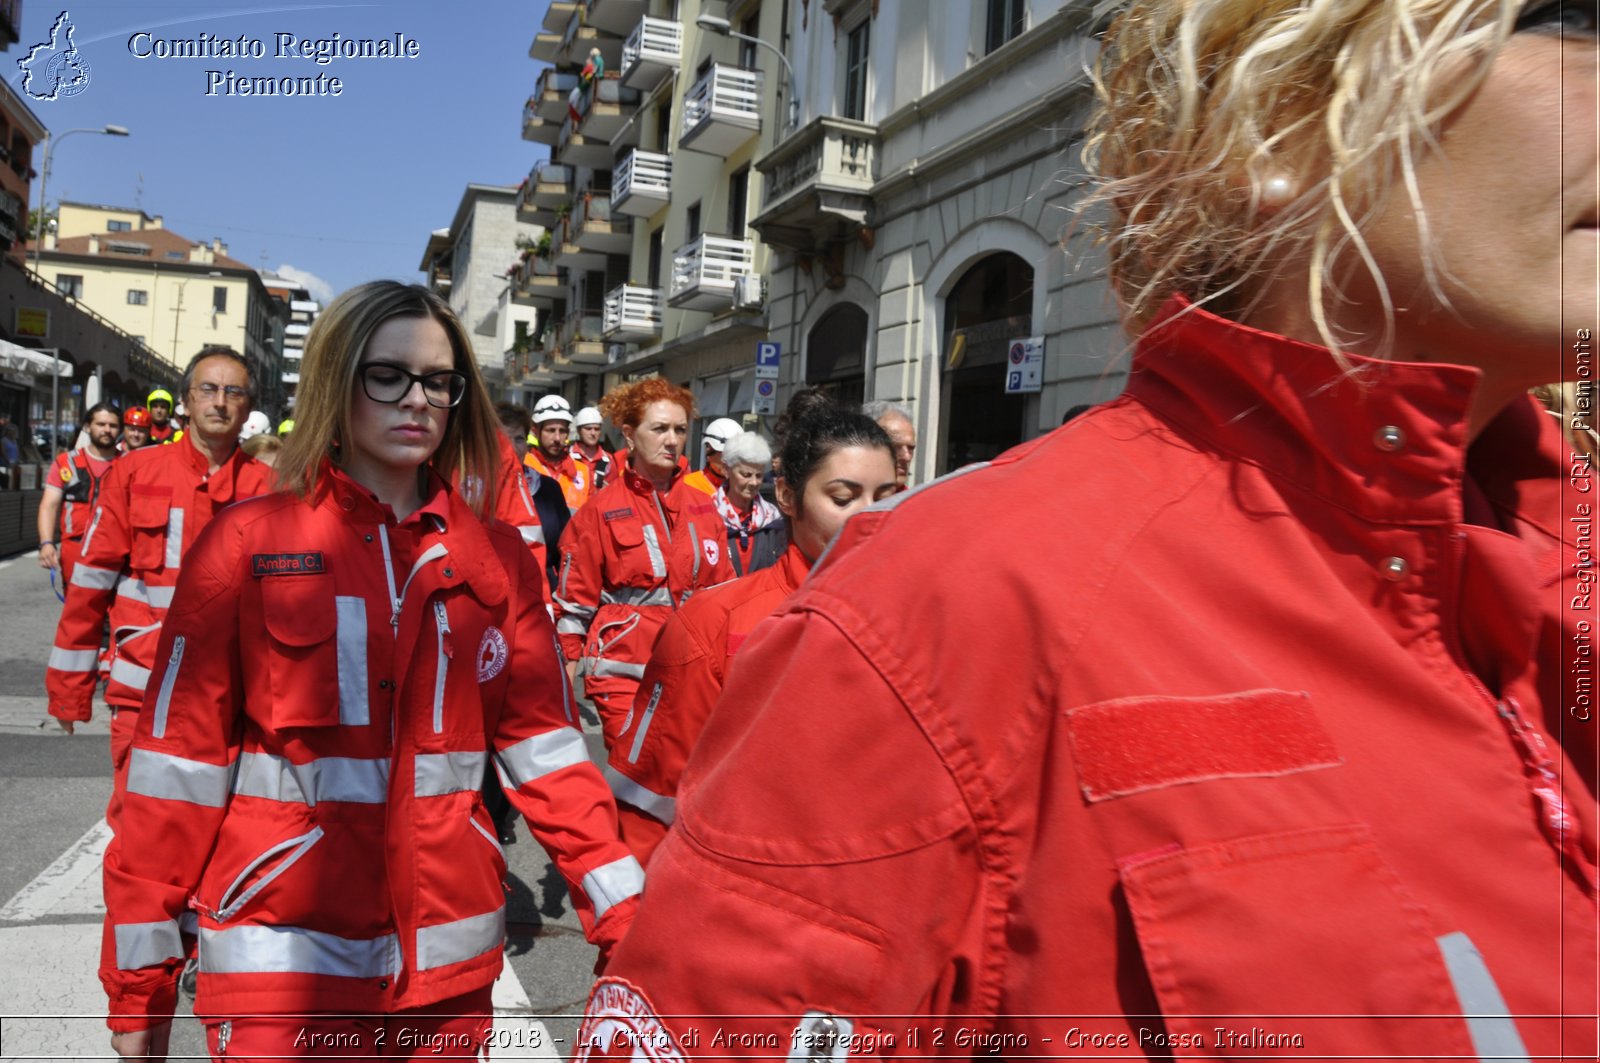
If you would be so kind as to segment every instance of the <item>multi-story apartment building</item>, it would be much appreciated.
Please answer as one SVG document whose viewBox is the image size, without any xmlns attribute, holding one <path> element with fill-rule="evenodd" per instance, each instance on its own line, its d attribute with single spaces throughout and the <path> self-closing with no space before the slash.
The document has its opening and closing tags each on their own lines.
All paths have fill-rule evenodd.
<svg viewBox="0 0 1600 1063">
<path fill-rule="evenodd" d="M 164 227 L 162 218 L 134 209 L 64 202 L 59 207 L 56 234 L 47 233 L 39 253 L 38 273 L 58 290 L 91 309 L 180 369 L 205 345 L 225 345 L 242 353 L 250 362 L 260 383 L 260 404 L 271 411 L 283 406 L 285 395 L 279 356 L 273 341 L 287 308 L 272 298 L 256 269 L 227 255 L 227 246 L 219 240 L 198 243 Z"/>
<path fill-rule="evenodd" d="M 418 268 L 426 274 L 426 283 L 444 296 L 467 329 L 476 358 L 493 393 L 507 393 L 506 357 L 512 346 L 506 335 L 526 335 L 531 331 L 536 314 L 532 308 L 511 304 L 506 295 L 509 285 L 508 268 L 517 262 L 523 246 L 532 247 L 543 230 L 522 220 L 516 210 L 519 191 L 516 187 L 479 184 L 467 185 L 449 227 L 432 232 Z"/>
<path fill-rule="evenodd" d="M 755 405 L 756 343 L 782 347 L 778 409 L 799 386 L 822 384 L 848 400 L 891 399 L 910 407 L 920 431 L 919 479 L 993 454 L 1059 424 L 1064 411 L 1120 391 L 1120 342 L 1103 273 L 1081 237 L 1065 238 L 1082 185 L 1076 133 L 1086 112 L 1091 3 L 1079 0 L 551 0 L 529 54 L 546 64 L 524 109 L 523 136 L 551 148 L 518 192 L 519 217 L 547 225 L 552 239 L 519 271 L 514 298 L 546 308 L 552 320 L 528 355 L 511 363 L 516 382 L 586 402 L 620 379 L 657 372 L 694 390 L 700 419 L 749 413 Z M 1028 338 L 1044 357 L 1037 391 L 1008 377 Z M 586 90 L 578 72 L 597 50 L 605 73 Z"/>
<path fill-rule="evenodd" d="M 0 84 L 0 230 L 0 248 L 19 265 L 23 264 L 26 246 L 33 236 L 28 230 L 29 201 L 34 148 L 48 136 L 45 127 L 20 95 L 7 84 Z M 5 17 L 0 13 L 0 27 L 5 26 Z M 0 28 L 0 41 L 5 39 L 5 31 Z"/>
<path fill-rule="evenodd" d="M 299 382 L 306 335 L 321 310 L 321 304 L 314 299 L 309 291 L 293 279 L 271 274 L 263 274 L 263 281 L 271 295 L 286 307 L 287 315 L 280 325 L 281 335 L 276 338 L 276 345 L 281 354 L 281 382 L 284 388 L 284 412 L 292 411 Z"/>
</svg>

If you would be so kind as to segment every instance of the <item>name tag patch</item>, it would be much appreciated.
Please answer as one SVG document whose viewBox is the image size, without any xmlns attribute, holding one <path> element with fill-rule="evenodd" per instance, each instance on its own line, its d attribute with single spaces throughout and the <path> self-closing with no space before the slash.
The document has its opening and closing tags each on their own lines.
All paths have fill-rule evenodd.
<svg viewBox="0 0 1600 1063">
<path fill-rule="evenodd" d="M 256 554 L 252 555 L 252 575 L 258 578 L 269 576 L 324 573 L 325 569 L 324 556 L 322 552 Z"/>
<path fill-rule="evenodd" d="M 623 508 L 603 512 L 603 518 L 607 521 L 612 521 L 632 516 L 634 511 L 630 508 Z"/>
</svg>

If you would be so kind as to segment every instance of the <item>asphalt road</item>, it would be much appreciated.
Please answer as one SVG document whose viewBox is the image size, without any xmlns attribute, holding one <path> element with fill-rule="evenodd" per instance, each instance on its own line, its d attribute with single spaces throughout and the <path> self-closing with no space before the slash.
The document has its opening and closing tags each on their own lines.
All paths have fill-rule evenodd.
<svg viewBox="0 0 1600 1063">
<path fill-rule="evenodd" d="M 0 560 L 0 1061 L 110 1055 L 104 996 L 96 974 L 103 912 L 99 857 L 109 836 L 102 817 L 111 790 L 106 706 L 97 703 L 96 719 L 69 737 L 47 718 L 42 678 L 60 607 L 31 554 Z M 507 848 L 509 874 L 507 966 L 495 989 L 497 1058 L 567 1058 L 592 977 L 595 952 L 583 937 L 562 882 L 521 823 L 516 843 Z M 201 1027 L 191 1016 L 175 1023 L 170 1059 L 206 1058 Z M 588 718 L 586 734 L 592 757 L 602 756 L 597 722 Z"/>
</svg>

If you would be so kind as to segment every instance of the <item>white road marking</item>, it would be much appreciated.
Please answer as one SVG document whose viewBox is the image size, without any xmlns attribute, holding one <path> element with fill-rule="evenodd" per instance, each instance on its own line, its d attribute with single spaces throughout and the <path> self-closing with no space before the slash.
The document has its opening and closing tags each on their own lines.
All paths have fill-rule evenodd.
<svg viewBox="0 0 1600 1063">
<path fill-rule="evenodd" d="M 0 562 L 0 570 L 10 567 L 14 563 L 15 559 Z"/>
<path fill-rule="evenodd" d="M 561 1059 L 561 1054 L 552 1043 L 550 1034 L 545 1024 L 532 1016 L 532 1004 L 508 959 L 492 987 L 493 1024 L 488 1043 L 489 1056 L 494 1059 Z"/>
<path fill-rule="evenodd" d="M 59 1060 L 65 1057 L 104 1057 L 110 1054 L 109 1033 L 105 1024 L 106 998 L 95 973 L 99 963 L 102 931 L 99 923 L 0 928 L 0 997 L 9 1016 L 0 1032 L 0 1060 Z"/>
<path fill-rule="evenodd" d="M 93 879 L 98 893 L 97 874 L 101 867 L 102 858 L 113 833 L 102 818 L 45 869 L 15 895 L 0 911 L 0 921 L 20 922 L 36 920 L 52 912 L 63 901 L 80 889 L 86 881 Z"/>
</svg>

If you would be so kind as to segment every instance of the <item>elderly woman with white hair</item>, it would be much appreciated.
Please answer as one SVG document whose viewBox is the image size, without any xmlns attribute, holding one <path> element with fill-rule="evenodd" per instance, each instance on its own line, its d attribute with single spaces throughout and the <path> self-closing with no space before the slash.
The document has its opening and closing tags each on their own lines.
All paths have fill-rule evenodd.
<svg viewBox="0 0 1600 1063">
<path fill-rule="evenodd" d="M 1527 391 L 1549 380 L 1592 382 L 1600 254 L 1595 0 L 1130 0 L 1104 34 L 1083 158 L 1097 187 L 1112 282 L 1134 350 L 1127 391 L 1044 437 L 853 518 L 796 593 L 744 641 L 683 777 L 672 830 L 654 853 L 641 913 L 592 997 L 584 1045 L 606 1055 L 652 1036 L 652 1057 L 754 1043 L 821 1058 L 876 1054 L 1331 1058 L 1596 1058 L 1597 734 L 1593 686 L 1595 477 Z"/>
<path fill-rule="evenodd" d="M 716 489 L 712 499 L 727 529 L 730 560 L 740 576 L 771 566 L 782 556 L 789 539 L 787 523 L 778 508 L 760 495 L 761 486 L 772 465 L 772 449 L 763 436 L 747 431 L 733 437 L 723 448 L 722 458 L 728 471 L 728 480 Z"/>
</svg>

